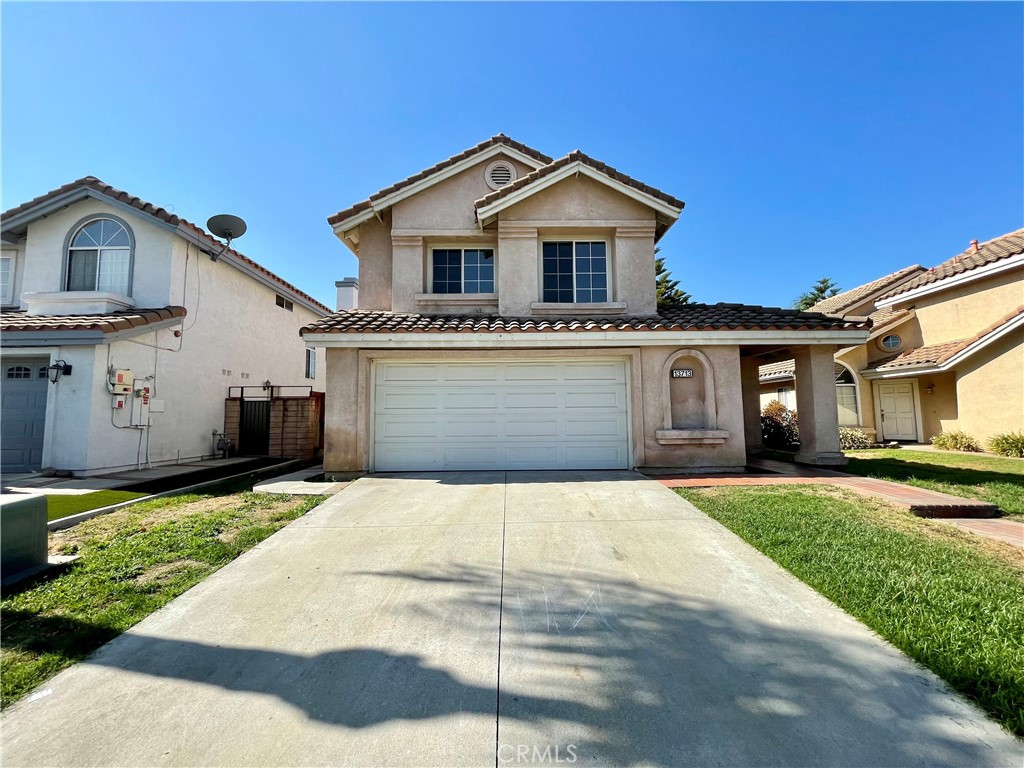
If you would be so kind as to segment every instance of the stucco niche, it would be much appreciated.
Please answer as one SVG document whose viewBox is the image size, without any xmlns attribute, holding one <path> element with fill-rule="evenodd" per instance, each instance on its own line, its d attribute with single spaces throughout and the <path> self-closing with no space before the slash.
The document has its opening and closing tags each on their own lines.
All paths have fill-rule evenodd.
<svg viewBox="0 0 1024 768">
<path fill-rule="evenodd" d="M 662 376 L 664 391 L 663 401 L 664 415 L 663 428 L 656 431 L 656 442 L 665 445 L 704 445 L 725 443 L 729 436 L 729 431 L 717 429 L 717 411 L 713 368 L 707 357 L 696 349 L 682 349 L 670 356 L 663 367 Z M 682 377 L 673 377 L 673 370 L 689 370 L 693 375 Z"/>
</svg>

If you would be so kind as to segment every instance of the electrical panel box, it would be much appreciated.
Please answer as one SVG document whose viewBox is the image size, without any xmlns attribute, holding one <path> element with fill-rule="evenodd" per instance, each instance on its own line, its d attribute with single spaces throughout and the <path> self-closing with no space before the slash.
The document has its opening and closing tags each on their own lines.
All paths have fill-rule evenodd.
<svg viewBox="0 0 1024 768">
<path fill-rule="evenodd" d="M 112 372 L 111 383 L 113 393 L 118 394 L 129 394 L 132 392 L 135 379 L 133 372 L 130 370 L 116 370 Z"/>
</svg>

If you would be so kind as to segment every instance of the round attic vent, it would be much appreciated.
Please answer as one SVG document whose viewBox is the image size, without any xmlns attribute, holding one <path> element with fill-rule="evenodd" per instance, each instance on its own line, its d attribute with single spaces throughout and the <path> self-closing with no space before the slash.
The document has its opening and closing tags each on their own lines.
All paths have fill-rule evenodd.
<svg viewBox="0 0 1024 768">
<path fill-rule="evenodd" d="M 514 181 L 517 177 L 515 167 L 510 163 L 506 161 L 495 161 L 488 166 L 485 173 L 485 180 L 489 187 L 496 190 Z"/>
</svg>

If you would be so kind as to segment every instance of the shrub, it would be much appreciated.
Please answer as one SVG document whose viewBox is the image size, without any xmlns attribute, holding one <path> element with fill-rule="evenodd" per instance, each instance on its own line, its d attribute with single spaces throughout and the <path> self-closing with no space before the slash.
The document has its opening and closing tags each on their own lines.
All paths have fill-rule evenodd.
<svg viewBox="0 0 1024 768">
<path fill-rule="evenodd" d="M 773 400 L 764 407 L 761 414 L 762 436 L 763 444 L 770 448 L 788 448 L 793 444 L 799 442 L 798 420 L 796 412 L 788 409 L 777 400 Z"/>
<path fill-rule="evenodd" d="M 989 440 L 988 445 L 989 449 L 996 454 L 1009 457 L 1024 458 L 1024 432 L 1008 432 L 998 434 L 994 436 Z"/>
<path fill-rule="evenodd" d="M 943 432 L 930 438 L 932 443 L 936 448 L 943 450 L 949 450 L 969 452 L 977 452 L 981 451 L 980 445 L 976 439 L 967 433 L 960 431 L 953 431 L 949 432 Z"/>
<path fill-rule="evenodd" d="M 840 427 L 839 431 L 841 450 L 848 450 L 865 449 L 872 447 L 872 442 L 868 435 L 863 431 L 859 429 L 846 427 Z"/>
</svg>

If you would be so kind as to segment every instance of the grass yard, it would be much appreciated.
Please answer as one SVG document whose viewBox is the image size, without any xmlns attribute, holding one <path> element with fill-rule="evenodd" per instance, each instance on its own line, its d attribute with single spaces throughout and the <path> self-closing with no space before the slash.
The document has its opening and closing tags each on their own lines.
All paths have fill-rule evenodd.
<svg viewBox="0 0 1024 768">
<path fill-rule="evenodd" d="M 915 517 L 883 503 L 824 486 L 779 486 L 751 488 L 677 489 L 678 493 L 934 672 L 978 704 L 1018 736 L 1024 735 L 1024 561 L 1016 548 L 967 536 L 948 525 Z"/>
<path fill-rule="evenodd" d="M 51 579 L 18 585 L 0 601 L 0 703 L 4 708 L 50 677 L 78 661 L 322 501 L 322 496 L 299 497 L 245 492 L 216 496 L 189 494 L 146 501 L 50 534 L 50 554 L 77 554 L 81 556 L 63 573 Z"/>
<path fill-rule="evenodd" d="M 841 470 L 853 474 L 901 482 L 910 485 L 996 504 L 1005 515 L 1024 518 L 1024 460 L 981 454 L 935 452 L 906 449 L 878 449 L 846 452 L 850 462 Z"/>
<path fill-rule="evenodd" d="M 52 521 L 60 518 L 142 497 L 146 493 L 114 490 L 104 490 L 78 495 L 47 495 L 47 506 L 48 520 Z"/>
</svg>

